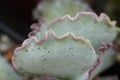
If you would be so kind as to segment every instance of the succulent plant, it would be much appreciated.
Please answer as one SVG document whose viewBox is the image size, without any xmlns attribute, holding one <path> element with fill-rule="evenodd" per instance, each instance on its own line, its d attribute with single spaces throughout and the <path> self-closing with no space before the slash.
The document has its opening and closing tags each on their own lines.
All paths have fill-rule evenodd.
<svg viewBox="0 0 120 80">
<path fill-rule="evenodd" d="M 20 76 L 18 76 L 15 72 L 7 62 L 4 58 L 0 56 L 0 80 L 21 80 Z"/>
<path fill-rule="evenodd" d="M 38 19 L 42 19 L 48 22 L 49 21 L 53 20 L 52 19 L 60 17 L 65 15 L 68 14 L 72 16 L 74 16 L 77 12 L 82 11 L 92 11 L 88 5 L 84 2 L 80 0 L 45 0 L 39 3 L 38 4 L 34 11 L 33 10 L 33 15 L 35 19 L 40 20 Z"/>
<path fill-rule="evenodd" d="M 117 34 L 117 29 L 115 25 L 115 21 L 111 21 L 106 14 L 102 14 L 98 17 L 95 13 L 89 12 L 79 12 L 75 17 L 71 17 L 68 15 L 59 18 L 52 21 L 48 23 L 41 22 L 41 23 L 34 24 L 30 27 L 34 30 L 29 34 L 29 38 L 23 42 L 22 46 L 17 48 L 15 51 L 15 53 L 12 61 L 15 68 L 19 71 L 27 74 L 42 75 L 46 74 L 50 76 L 54 76 L 63 80 L 67 78 L 69 80 L 89 80 L 93 79 L 96 75 L 105 69 L 111 66 L 114 62 L 115 51 L 115 47 L 112 43 Z"/>
<path fill-rule="evenodd" d="M 102 13 L 98 18 L 97 15 L 95 13 L 91 12 L 78 12 L 75 17 L 71 17 L 68 15 L 66 15 L 62 17 L 55 19 L 47 24 L 46 24 L 42 21 L 41 21 L 38 23 L 33 24 L 31 27 L 31 28 L 33 31 L 29 33 L 29 37 L 34 36 L 38 38 L 36 39 L 39 39 L 43 37 L 47 29 L 48 30 L 53 30 L 56 34 L 56 35 L 60 36 L 63 35 L 68 32 L 71 32 L 75 34 L 75 36 L 82 36 L 90 40 L 92 44 L 96 51 L 99 48 L 102 42 L 112 42 L 115 38 L 117 34 L 118 28 L 115 26 L 116 22 L 114 21 L 110 21 L 109 17 L 105 14 Z"/>
</svg>

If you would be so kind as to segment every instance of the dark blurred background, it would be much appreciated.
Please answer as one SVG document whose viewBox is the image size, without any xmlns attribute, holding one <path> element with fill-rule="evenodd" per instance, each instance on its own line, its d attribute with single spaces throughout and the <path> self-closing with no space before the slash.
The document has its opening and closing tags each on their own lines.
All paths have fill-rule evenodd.
<svg viewBox="0 0 120 80">
<path fill-rule="evenodd" d="M 1 27 L 0 32 L 4 32 L 4 30 L 1 28 L 7 26 L 8 27 L 20 35 L 21 35 L 22 38 L 26 38 L 28 33 L 29 31 L 30 33 L 30 26 L 33 22 L 32 18 L 32 14 L 31 14 L 34 7 L 35 9 L 35 7 L 37 3 L 37 1 L 33 0 L 0 0 L 0 24 L 3 26 Z M 8 35 L 11 35 L 7 33 L 5 33 Z M 15 37 L 13 36 L 12 36 L 13 38 Z M 22 39 L 20 40 L 21 42 L 22 40 Z M 19 40 L 17 41 L 19 42 Z"/>
</svg>

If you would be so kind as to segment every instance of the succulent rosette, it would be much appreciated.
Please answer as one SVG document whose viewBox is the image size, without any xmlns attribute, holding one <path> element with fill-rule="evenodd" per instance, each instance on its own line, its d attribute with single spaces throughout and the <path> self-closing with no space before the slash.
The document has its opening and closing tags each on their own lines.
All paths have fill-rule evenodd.
<svg viewBox="0 0 120 80">
<path fill-rule="evenodd" d="M 34 24 L 30 27 L 34 30 L 29 34 L 29 38 L 23 42 L 22 46 L 17 48 L 15 51 L 15 53 L 12 61 L 15 68 L 22 73 L 32 74 L 41 76 L 42 75 L 46 75 L 53 76 L 59 79 L 64 80 L 90 80 L 94 78 L 97 74 L 109 67 L 115 62 L 114 58 L 116 54 L 115 50 L 115 46 L 112 43 L 117 34 L 118 27 L 117 29 L 115 25 L 116 22 L 109 19 L 107 15 L 103 14 L 102 14 L 98 17 L 95 13 L 89 12 L 79 12 L 75 17 L 71 17 L 68 15 L 63 16 L 48 23 L 41 22 L 39 23 Z"/>
<path fill-rule="evenodd" d="M 14 70 L 12 68 L 3 57 L 0 56 L 0 80 L 21 80 L 20 76 L 18 76 Z"/>
<path fill-rule="evenodd" d="M 40 20 L 38 19 L 43 19 L 48 22 L 49 21 L 53 20 L 52 19 L 60 17 L 65 15 L 68 14 L 71 16 L 74 16 L 77 12 L 82 11 L 92 11 L 88 5 L 84 2 L 80 0 L 43 0 L 42 2 L 38 3 L 37 7 L 34 9 L 33 14 L 34 19 Z"/>
</svg>

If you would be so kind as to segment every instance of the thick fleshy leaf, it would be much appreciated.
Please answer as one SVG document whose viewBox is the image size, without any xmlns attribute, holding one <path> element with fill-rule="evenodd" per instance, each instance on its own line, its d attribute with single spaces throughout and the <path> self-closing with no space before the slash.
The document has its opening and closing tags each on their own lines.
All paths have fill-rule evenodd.
<svg viewBox="0 0 120 80">
<path fill-rule="evenodd" d="M 106 14 L 102 14 L 98 17 L 95 13 L 89 12 L 79 12 L 75 17 L 71 17 L 68 15 L 61 17 L 52 21 L 48 24 L 48 30 L 52 30 L 59 36 L 66 34 L 67 32 L 71 32 L 75 34 L 75 36 L 82 36 L 88 39 L 92 42 L 92 44 L 96 51 L 100 46 L 102 41 L 103 42 L 112 42 L 115 38 L 117 34 L 117 29 L 115 25 L 115 21 L 110 21 L 110 20 Z M 41 34 L 39 31 L 38 33 L 34 33 L 34 37 L 35 36 L 39 39 L 41 38 L 39 37 Z M 42 27 L 42 25 L 38 25 L 40 26 L 35 26 L 39 29 L 43 28 Z"/>
<path fill-rule="evenodd" d="M 0 80 L 22 80 L 14 71 L 4 58 L 0 56 Z"/>
<path fill-rule="evenodd" d="M 109 43 L 103 43 L 101 48 L 98 49 L 98 53 L 100 54 L 101 52 L 100 59 L 100 64 L 93 70 L 91 75 L 90 78 L 91 79 L 92 79 L 97 75 L 103 71 L 108 68 L 112 65 L 114 64 L 115 60 L 116 53 L 115 48 L 116 48 L 113 44 Z"/>
<path fill-rule="evenodd" d="M 36 37 L 32 37 L 28 39 L 23 43 L 22 47 L 20 47 L 15 50 L 15 54 L 13 58 L 13 63 L 16 69 L 24 73 L 26 72 L 39 75 L 45 74 L 54 76 L 63 77 L 69 77 L 69 78 L 81 75 L 85 72 L 96 62 L 97 56 L 97 55 L 94 50 L 89 41 L 81 37 L 76 37 L 72 34 L 74 33 L 68 33 L 62 36 L 57 37 L 53 31 L 47 31 L 45 37 L 39 41 Z"/>
<path fill-rule="evenodd" d="M 82 11 L 91 11 L 91 10 L 88 6 L 88 5 L 83 2 L 79 0 L 45 0 L 41 2 L 40 2 L 37 7 L 34 11 L 33 14 L 35 19 L 39 20 L 40 19 L 44 19 L 46 21 L 51 21 L 52 19 L 60 17 L 65 15 L 68 14 L 72 16 L 74 16 L 77 12 Z"/>
<path fill-rule="evenodd" d="M 111 48 L 102 53 L 101 57 L 101 61 L 99 62 L 101 62 L 97 68 L 93 71 L 91 77 L 92 79 L 97 75 L 106 69 L 110 67 L 110 66 L 114 64 L 115 60 L 116 53 L 115 50 L 114 50 Z"/>
<path fill-rule="evenodd" d="M 104 14 L 101 14 L 98 18 L 96 14 L 92 13 L 79 13 L 73 18 L 72 18 L 69 16 L 65 16 L 61 18 L 55 20 L 49 24 L 49 29 L 51 29 L 59 36 L 64 34 L 68 32 L 72 32 L 77 36 L 82 36 L 88 39 L 92 42 L 92 44 L 96 51 L 100 46 L 101 42 L 105 41 L 106 42 L 112 42 L 115 38 L 117 34 L 115 24 L 115 22 L 111 22 L 108 17 Z"/>
<path fill-rule="evenodd" d="M 115 60 L 114 57 L 115 59 L 115 54 L 116 54 L 115 50 L 112 50 L 116 47 L 112 44 L 110 43 L 106 43 L 102 44 L 102 45 L 98 50 L 98 54 L 97 52 L 98 56 L 97 61 L 95 65 L 88 69 L 90 70 L 87 71 L 82 75 L 75 78 L 74 80 L 94 80 L 92 79 L 96 77 L 94 76 L 96 76 L 101 72 L 108 68 L 112 65 L 113 65 L 113 64 Z"/>
<path fill-rule="evenodd" d="M 73 77 L 73 79 L 71 80 L 81 80 L 92 79 L 99 73 L 105 69 L 111 66 L 114 62 L 115 50 L 114 52 L 113 48 L 107 48 L 112 45 L 110 45 L 106 44 L 106 45 L 99 49 L 104 51 L 100 59 L 99 51 L 97 54 L 97 60 L 95 60 L 95 53 L 92 54 L 92 52 L 88 53 L 86 53 L 90 51 L 84 46 L 87 44 L 82 45 L 78 43 L 81 39 L 86 42 L 86 40 L 82 38 L 77 40 L 76 38 L 78 38 L 82 36 L 90 40 L 92 44 L 96 51 L 97 53 L 97 51 L 101 45 L 101 42 L 108 42 L 108 43 L 113 41 L 117 34 L 116 30 L 118 30 L 115 25 L 115 22 L 110 21 L 110 20 L 105 14 L 101 14 L 98 18 L 95 13 L 81 12 L 74 17 L 72 19 L 71 17 L 67 15 L 52 21 L 47 24 L 43 23 L 34 24 L 31 28 L 34 30 L 29 34 L 30 38 L 23 43 L 22 47 L 20 47 L 16 49 L 13 61 L 15 67 L 20 71 L 25 73 L 26 72 L 36 74 L 46 74 L 45 71 L 49 75 L 57 76 L 62 77 Z M 75 48 L 75 53 L 72 49 L 72 53 L 74 53 L 74 55 L 79 54 L 78 56 L 70 57 L 72 56 L 68 53 L 71 53 L 71 45 L 74 50 Z M 67 64 L 71 62 L 72 62 L 71 59 L 74 62 L 70 64 L 70 65 L 69 67 Z M 81 69 L 82 69 L 84 65 L 88 65 L 82 70 L 80 70 Z M 90 55 L 92 59 L 94 56 L 93 60 L 89 59 Z M 80 64 L 76 64 L 78 59 Z M 52 36 L 48 34 L 49 33 L 53 34 Z M 91 46 L 91 48 L 89 47 L 94 53 Z M 86 63 L 87 61 L 89 62 L 90 60 L 90 63 Z M 95 62 L 93 66 L 92 63 Z M 88 41 L 87 41 L 88 44 L 90 42 Z M 81 67 L 80 69 L 78 70 L 79 67 Z M 45 56 L 45 60 L 44 58 L 43 56 Z M 81 45 L 78 47 L 76 46 Z M 87 55 L 88 57 L 84 56 Z M 46 61 L 47 59 L 47 62 L 43 62 Z M 65 36 L 68 35 L 68 37 Z M 73 66 L 72 68 L 70 66 L 72 66 Z M 71 37 L 69 36 L 72 35 Z M 64 65 L 59 65 L 62 64 Z M 77 66 L 74 65 L 79 65 Z"/>
</svg>

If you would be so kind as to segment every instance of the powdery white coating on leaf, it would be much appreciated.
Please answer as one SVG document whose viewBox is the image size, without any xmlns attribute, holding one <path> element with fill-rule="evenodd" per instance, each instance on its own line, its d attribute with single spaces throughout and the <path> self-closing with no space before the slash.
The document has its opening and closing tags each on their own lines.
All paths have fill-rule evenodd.
<svg viewBox="0 0 120 80">
<path fill-rule="evenodd" d="M 78 75 L 82 75 L 85 72 L 95 63 L 97 56 L 89 41 L 81 37 L 75 37 L 73 33 L 68 33 L 62 36 L 58 37 L 52 30 L 46 32 L 46 36 L 42 39 L 39 42 L 36 37 L 32 37 L 27 40 L 23 43 L 22 47 L 20 47 L 15 50 L 15 54 L 13 58 L 13 63 L 16 69 L 20 71 L 25 73 L 26 72 L 34 74 L 39 74 L 37 75 L 45 74 L 62 77 L 73 77 Z M 69 68 L 68 66 L 69 64 Z"/>
<path fill-rule="evenodd" d="M 75 77 L 75 79 L 73 80 L 91 80 L 97 75 L 104 70 L 109 67 L 113 64 L 115 60 L 114 61 L 115 55 L 116 53 L 114 52 L 116 51 L 112 50 L 117 48 L 111 43 L 104 43 L 106 42 L 102 43 L 102 46 L 98 49 L 97 53 L 98 51 L 98 57 L 96 61 L 96 65 L 95 63 L 93 67 L 92 67 L 81 76 Z"/>
<path fill-rule="evenodd" d="M 48 28 L 48 30 L 51 29 L 59 36 L 60 36 L 68 32 L 72 32 L 73 33 L 77 36 L 82 36 L 90 40 L 96 51 L 100 46 L 100 43 L 104 41 L 108 42 L 112 42 L 116 36 L 117 35 L 117 31 L 119 31 L 119 28 L 116 28 L 115 24 L 117 23 L 115 21 L 111 21 L 107 15 L 106 14 L 102 14 L 98 17 L 95 13 L 91 12 L 80 12 L 78 13 L 77 13 L 75 17 L 71 17 L 68 15 L 66 15 L 57 19 L 52 20 L 54 21 L 49 22 L 48 26 L 46 23 L 46 25 Z M 41 37 L 41 32 L 34 33 L 34 29 L 33 31 L 33 35 L 29 35 L 29 37 L 32 36 L 34 36 L 38 38 L 39 40 Z M 39 30 L 45 26 L 42 26 L 42 22 L 41 25 L 36 26 L 32 26 L 35 28 L 39 29 Z M 45 30 L 40 30 L 44 32 L 42 33 L 45 33 Z"/>
<path fill-rule="evenodd" d="M 97 75 L 103 71 L 108 68 L 112 65 L 113 65 L 114 61 L 115 63 L 116 49 L 117 49 L 115 45 L 111 43 L 109 43 L 103 42 L 102 45 L 102 47 L 98 49 L 98 51 L 99 55 L 102 51 L 102 54 L 100 56 L 100 62 L 99 66 L 98 66 L 93 70 L 90 78 L 92 79 Z"/>
<path fill-rule="evenodd" d="M 59 24 L 59 26 L 58 29 L 55 29 L 58 30 L 58 33 L 63 32 L 64 30 L 68 30 L 68 32 L 73 32 L 73 31 L 69 31 L 67 28 L 65 28 L 66 26 L 63 26 L 61 23 L 61 22 L 64 22 L 68 27 L 71 26 L 71 24 L 68 25 L 68 21 L 69 23 L 73 23 L 76 22 L 78 20 L 78 23 L 80 20 L 85 21 L 83 23 L 80 24 L 86 25 L 87 22 L 89 22 L 90 23 L 90 21 L 93 21 L 93 24 L 95 24 L 97 28 L 97 29 L 94 28 L 94 30 L 93 31 L 90 31 L 90 33 L 87 32 L 86 35 L 88 35 L 88 37 L 89 37 L 89 34 L 91 34 L 91 33 L 95 35 L 97 35 L 95 37 L 92 37 L 90 36 L 90 38 L 92 38 L 92 40 L 91 41 L 93 41 L 93 45 L 94 45 L 96 51 L 97 51 L 97 49 L 99 48 L 101 42 L 105 41 L 105 42 L 112 42 L 115 36 L 116 36 L 117 32 L 120 32 L 120 29 L 119 28 L 116 28 L 115 24 L 117 23 L 115 21 L 112 21 L 109 19 L 108 16 L 106 16 L 106 14 L 101 14 L 100 16 L 98 16 L 95 13 L 91 13 L 91 12 L 79 12 L 79 13 L 77 13 L 77 15 L 75 17 L 71 17 L 69 15 L 63 16 L 63 17 L 56 19 L 50 22 L 50 23 L 48 24 L 49 26 L 48 27 L 50 28 L 48 30 L 51 29 L 52 31 L 53 29 L 51 29 L 51 27 L 56 27 L 57 24 Z M 102 59 L 101 59 L 101 62 L 97 69 L 96 69 L 93 71 L 92 78 L 97 74 L 109 67 L 113 64 L 114 61 L 114 56 L 117 54 L 114 54 L 115 53 L 114 50 L 111 51 L 111 49 L 110 50 L 107 50 L 107 52 L 102 54 Z M 86 30 L 81 30 L 81 29 L 79 29 L 78 28 L 76 29 L 77 31 L 76 32 L 80 32 L 83 31 L 83 32 L 86 32 L 86 30 L 89 31 L 90 30 L 90 28 L 88 28 L 88 26 L 92 27 L 88 24 L 88 26 L 85 26 Z M 101 41 L 99 41 L 99 37 L 101 34 L 104 34 L 102 35 L 103 36 L 103 39 L 105 39 L 105 40 L 101 40 Z M 42 39 L 37 37 L 38 34 L 41 35 L 38 31 L 37 36 L 36 33 L 34 33 L 34 36 L 37 37 L 38 39 Z M 84 20 L 84 17 L 88 17 L 88 19 L 90 19 L 90 20 Z M 103 28 L 103 30 L 101 30 L 101 32 L 99 32 L 100 30 L 99 28 Z M 99 34 L 97 34 L 95 32 L 93 33 L 93 31 L 99 32 Z M 102 25 L 98 26 L 98 25 L 96 25 L 96 24 L 99 24 L 102 23 Z M 41 29 L 41 27 L 40 26 L 37 26 L 38 27 L 38 29 Z M 102 31 L 104 30 L 105 32 L 108 31 L 107 34 Z M 93 39 L 95 38 L 96 40 L 94 43 Z M 106 27 L 105 29 L 103 27 L 104 24 Z M 111 54 L 108 54 L 109 53 L 109 51 L 111 51 Z M 97 44 L 95 42 L 97 41 L 98 38 L 98 41 Z M 87 71 L 85 75 L 87 75 L 88 73 Z M 60 29 L 62 29 L 63 28 L 63 30 L 60 31 Z M 105 37 L 105 35 L 107 35 L 108 34 L 108 36 Z M 81 36 L 86 37 L 84 35 Z M 71 29 L 74 30 L 75 28 Z M 72 25 L 72 27 L 75 25 Z M 113 35 L 111 35 L 111 32 Z M 97 45 L 98 47 L 95 46 Z M 34 26 L 35 28 L 36 26 Z M 110 32 L 109 30 L 111 30 Z M 107 57 L 104 57 L 107 56 Z M 84 75 L 83 78 L 84 78 Z M 93 25 L 92 26 L 93 27 Z M 110 40 L 108 41 L 108 40 Z M 98 45 L 99 44 L 99 46 Z M 86 21 L 87 21 L 87 22 Z M 84 23 L 84 24 L 83 23 Z M 54 25 L 55 25 L 55 26 Z M 84 27 L 84 26 L 83 26 Z M 54 30 L 55 31 L 55 30 Z M 100 35 L 99 35 L 100 34 Z M 110 35 L 109 34 L 110 34 Z M 104 35 L 104 36 L 103 35 Z M 89 38 L 88 38 L 89 39 Z M 111 38 L 111 39 L 110 39 Z M 112 52 L 113 52 L 113 53 Z M 112 62 L 111 62 L 112 61 Z M 107 64 L 107 65 L 106 65 Z M 105 65 L 106 65 L 106 66 Z"/>
<path fill-rule="evenodd" d="M 105 19 L 106 19 L 106 23 L 110 25 L 111 26 L 115 26 L 116 25 L 116 21 L 111 21 L 109 17 L 104 13 L 101 13 L 100 16 L 97 16 L 96 13 L 92 12 L 87 12 L 81 11 L 83 12 L 79 12 L 74 16 L 76 17 L 71 17 L 70 15 L 66 15 L 53 20 L 49 22 L 49 25 L 54 24 L 56 22 L 63 21 L 65 19 L 69 19 L 67 20 L 73 21 L 77 20 L 77 19 L 82 17 L 83 16 L 91 16 L 95 21 L 100 22 Z"/>
<path fill-rule="evenodd" d="M 108 68 L 112 65 L 113 65 L 113 64 L 115 61 L 116 52 L 112 49 L 110 49 L 108 50 L 102 54 L 101 60 L 101 64 L 93 71 L 92 77 L 93 79 L 96 75 L 97 74 L 101 73 L 103 71 Z M 103 69 L 103 67 L 104 67 L 104 68 Z"/>
<path fill-rule="evenodd" d="M 62 17 L 54 20 L 49 23 L 49 27 L 48 28 L 52 30 L 59 36 L 60 36 L 68 32 L 72 32 L 76 35 L 74 36 L 82 36 L 90 40 L 92 44 L 96 51 L 100 46 L 100 43 L 104 41 L 107 42 L 112 42 L 116 36 L 117 34 L 117 29 L 115 25 L 117 23 L 114 21 L 110 21 L 110 20 L 106 14 L 102 14 L 98 17 L 95 13 L 89 12 L 79 12 L 75 17 L 71 17 L 68 15 Z"/>
<path fill-rule="evenodd" d="M 21 80 L 19 76 L 16 74 L 12 68 L 3 57 L 0 56 L 0 80 Z"/>
<path fill-rule="evenodd" d="M 106 38 L 109 40 L 110 37 L 111 39 L 111 40 L 107 42 L 112 42 L 112 41 L 114 38 L 116 34 L 116 29 L 119 33 L 119 28 L 118 30 L 115 26 L 115 22 L 110 21 L 110 20 L 105 14 L 101 14 L 98 18 L 96 14 L 89 12 L 91 13 L 85 12 L 81 12 L 79 13 L 73 18 L 71 18 L 71 17 L 67 15 L 63 17 L 56 19 L 52 21 L 47 25 L 46 23 L 45 28 L 43 27 L 45 26 L 38 26 L 34 25 L 33 28 L 34 28 L 33 31 L 32 36 L 30 33 L 30 36 L 31 38 L 27 40 L 23 43 L 22 47 L 17 48 L 15 52 L 16 53 L 17 53 L 25 48 L 26 46 L 29 47 L 29 45 L 27 44 L 34 45 L 34 43 L 39 44 L 40 44 L 45 41 L 46 41 L 46 37 L 42 38 L 44 35 L 44 33 L 46 33 L 50 31 L 51 32 L 58 30 L 57 32 L 58 34 L 55 35 L 55 36 L 60 38 L 58 39 L 62 39 L 63 37 L 62 35 L 62 38 L 60 34 L 59 36 L 58 35 L 60 31 L 61 32 L 65 30 L 58 31 L 60 30 L 60 28 L 64 27 L 64 29 L 67 30 L 69 30 L 65 32 L 67 33 L 62 33 L 65 34 L 69 34 L 74 33 L 75 35 L 75 36 L 77 35 L 73 32 L 75 31 L 69 31 L 70 30 L 66 28 L 65 27 L 67 27 L 62 25 L 65 23 L 61 24 L 63 22 L 67 23 L 64 25 L 71 26 L 71 23 L 76 23 L 74 22 L 78 21 L 79 22 L 81 20 L 85 22 L 81 22 L 84 26 L 86 22 L 86 21 L 90 23 L 87 27 L 90 26 L 92 20 L 95 26 L 96 24 L 97 26 L 95 27 L 99 26 L 97 24 L 103 23 L 102 24 L 102 26 L 101 25 L 96 29 L 95 30 L 96 32 L 100 32 L 98 31 L 101 30 L 100 34 L 107 35 L 105 34 L 107 33 L 101 32 L 104 30 L 103 28 L 103 30 L 99 29 L 99 27 L 104 27 L 103 25 L 107 26 L 107 28 L 107 29 L 105 28 L 105 31 L 106 32 L 108 28 L 109 29 L 111 29 L 111 32 L 110 32 L 108 31 L 107 34 L 108 32 L 111 34 L 111 33 L 115 34 L 113 35 L 114 36 L 110 35 L 108 36 L 103 38 L 107 39 Z M 93 78 L 95 75 L 112 65 L 112 62 L 110 61 L 114 61 L 113 57 L 115 56 L 114 51 L 112 51 L 111 50 L 111 49 L 108 50 L 102 53 L 101 61 L 100 58 L 100 54 L 98 57 L 94 65 L 90 68 L 88 68 L 90 69 L 79 76 L 78 74 L 78 79 L 75 80 L 86 80 L 86 78 L 89 79 Z M 94 33 L 97 37 L 89 37 L 93 39 L 91 41 L 95 38 L 97 42 L 97 38 L 98 40 L 99 46 L 101 42 L 101 40 L 99 43 L 99 36 L 101 35 Z M 81 31 L 85 32 L 87 30 L 88 32 L 87 31 L 86 35 L 91 34 L 91 33 L 88 33 L 91 28 L 86 28 L 86 30 L 76 29 L 78 32 L 78 30 Z M 53 25 L 58 25 L 56 24 L 60 24 L 56 30 L 51 29 L 51 27 L 57 27 Z M 96 50 L 100 47 L 95 47 L 97 43 L 93 43 L 93 45 L 95 44 L 95 46 L 93 46 L 97 49 L 94 50 L 98 51 Z M 109 54 L 107 53 L 109 53 L 109 51 L 113 52 L 114 53 Z M 29 56 L 29 55 L 26 56 L 22 56 L 24 57 L 25 60 L 27 56 Z M 34 32 L 34 31 L 38 29 L 38 32 Z M 106 49 L 104 45 L 103 50 Z M 17 54 L 15 54 L 14 56 L 15 58 Z M 106 57 L 107 54 L 110 56 Z M 92 32 L 93 35 L 93 33 L 91 30 L 90 32 Z M 84 35 L 81 36 L 85 37 Z M 86 20 L 87 18 L 88 20 L 88 21 Z M 74 24 L 72 26 L 73 28 Z M 32 37 L 33 35 L 34 37 L 34 38 Z M 102 40 L 105 41 L 107 40 Z M 69 25 L 68 24 L 69 21 Z M 75 29 L 74 27 L 73 29 Z M 41 34 L 42 32 L 42 36 Z M 24 69 L 23 71 L 25 71 Z M 75 78 L 77 78 L 76 76 Z M 105 65 L 107 66 L 104 66 Z M 36 70 L 37 72 L 37 69 Z"/>
<path fill-rule="evenodd" d="M 52 19 L 60 17 L 65 15 L 68 14 L 72 16 L 74 16 L 77 12 L 82 11 L 92 11 L 88 5 L 86 3 L 79 0 L 54 0 L 48 1 L 50 0 L 45 0 L 39 3 L 38 4 L 35 10 L 33 11 L 33 15 L 35 19 L 40 20 L 38 19 L 43 19 L 48 22 L 49 21 L 53 20 Z"/>
</svg>

